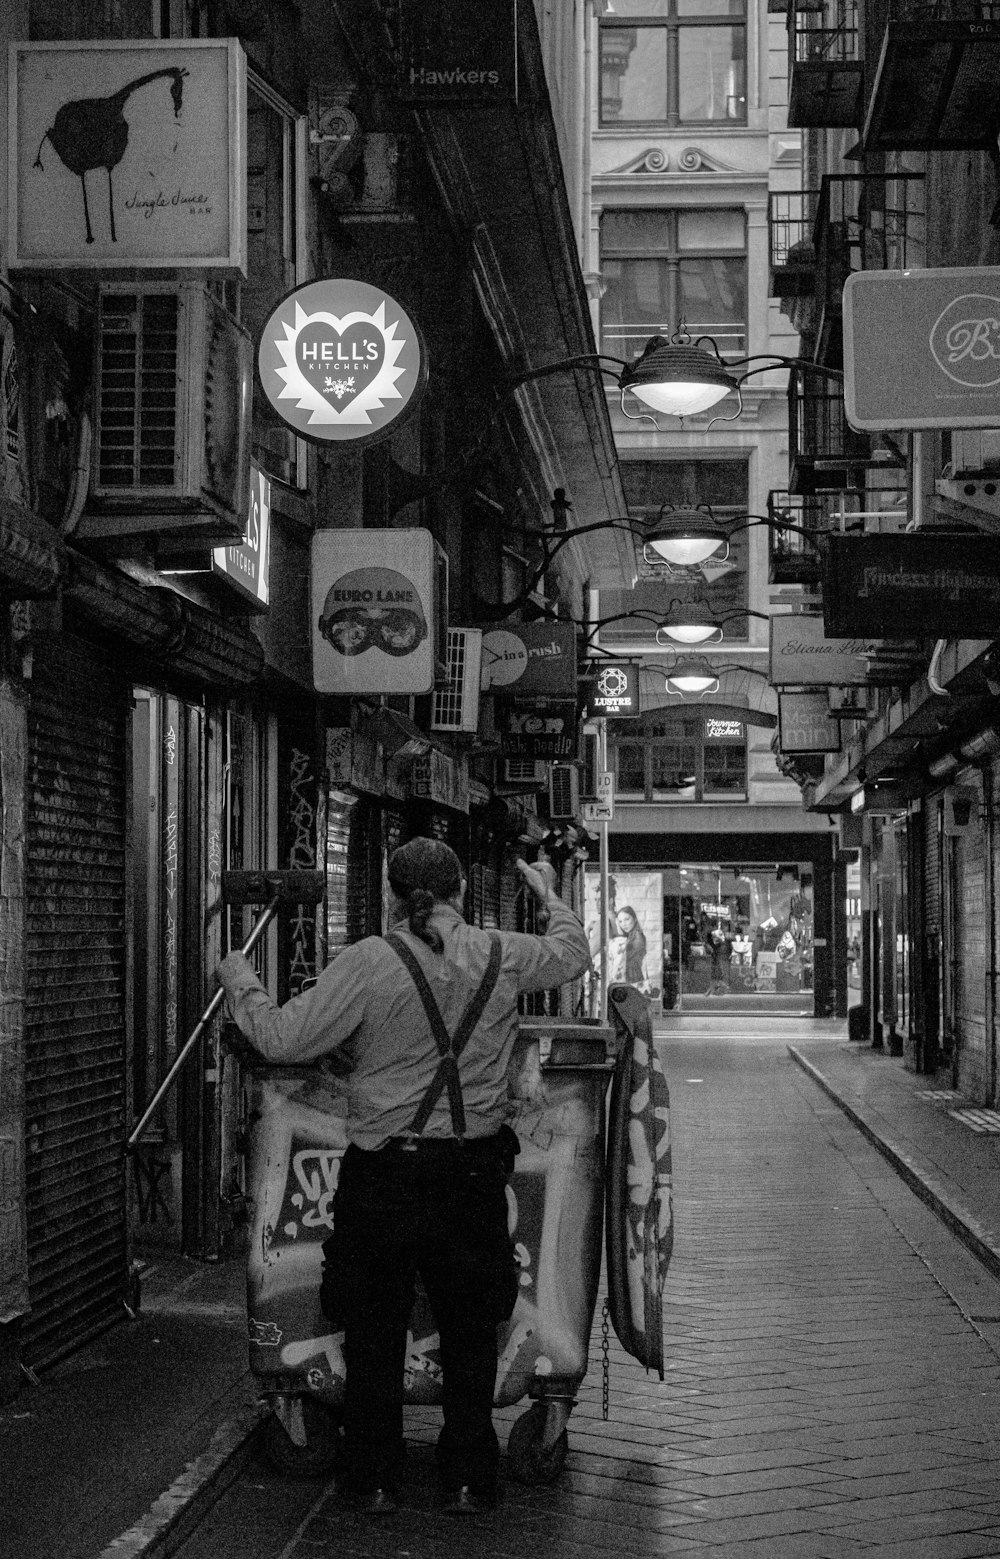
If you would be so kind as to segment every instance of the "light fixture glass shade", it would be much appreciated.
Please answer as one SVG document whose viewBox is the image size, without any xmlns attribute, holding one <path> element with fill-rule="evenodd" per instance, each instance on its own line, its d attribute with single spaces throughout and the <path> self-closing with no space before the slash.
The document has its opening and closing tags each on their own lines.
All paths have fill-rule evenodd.
<svg viewBox="0 0 1000 1559">
<path fill-rule="evenodd" d="M 728 554 L 728 543 L 725 537 L 693 536 L 660 536 L 647 540 L 644 544 L 644 557 L 647 562 L 668 562 L 678 566 L 694 566 L 718 554 L 724 548 L 723 560 Z"/>
<path fill-rule="evenodd" d="M 678 663 L 665 677 L 666 692 L 681 694 L 687 693 L 700 695 L 709 692 L 718 692 L 719 680 L 705 663 L 694 662 Z"/>
<path fill-rule="evenodd" d="M 658 644 L 671 643 L 690 646 L 703 644 L 710 641 L 719 642 L 723 637 L 720 625 L 708 623 L 663 623 L 656 629 L 656 640 Z"/>
<path fill-rule="evenodd" d="M 664 337 L 654 336 L 636 360 L 624 369 L 619 380 L 621 389 L 630 391 L 652 410 L 679 417 L 696 414 L 711 408 L 737 387 L 738 381 L 717 358 L 702 347 L 668 342 Z"/>
</svg>

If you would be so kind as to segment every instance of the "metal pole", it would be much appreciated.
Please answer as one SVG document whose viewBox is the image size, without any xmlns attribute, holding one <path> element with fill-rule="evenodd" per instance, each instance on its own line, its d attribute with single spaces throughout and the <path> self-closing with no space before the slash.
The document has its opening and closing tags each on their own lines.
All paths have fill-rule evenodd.
<svg viewBox="0 0 1000 1559">
<path fill-rule="evenodd" d="M 600 896 L 600 1006 L 599 1015 L 602 1021 L 607 1021 L 608 1005 L 609 947 L 608 943 L 609 903 L 610 898 L 609 877 L 608 822 L 602 821 L 599 826 Z M 607 773 L 607 717 L 600 717 L 598 724 L 599 773 Z"/>
<path fill-rule="evenodd" d="M 139 1121 L 126 1141 L 125 1148 L 126 1153 L 133 1151 L 153 1116 L 171 1087 L 186 1061 L 188 1056 L 223 1001 L 225 992 L 221 985 L 213 995 L 201 1018 L 178 1053 Z M 267 905 L 241 950 L 243 956 L 248 956 L 275 915 L 280 902 L 280 895 L 276 894 Z"/>
</svg>

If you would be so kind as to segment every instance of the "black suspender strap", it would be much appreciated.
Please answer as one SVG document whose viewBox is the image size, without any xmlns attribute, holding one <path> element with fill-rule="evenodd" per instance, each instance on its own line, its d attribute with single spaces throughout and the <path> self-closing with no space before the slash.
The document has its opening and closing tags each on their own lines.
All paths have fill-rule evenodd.
<svg viewBox="0 0 1000 1559">
<path fill-rule="evenodd" d="M 480 1019 L 498 978 L 503 949 L 499 937 L 491 934 L 491 951 L 482 981 L 466 1007 L 454 1036 L 449 1035 L 435 998 L 421 966 L 412 950 L 396 933 L 390 933 L 385 939 L 403 963 L 414 982 L 423 1004 L 440 1057 L 436 1073 L 407 1131 L 416 1136 L 421 1135 L 442 1092 L 447 1089 L 453 1131 L 456 1138 L 462 1140 L 465 1135 L 465 1120 L 458 1059 Z"/>
</svg>

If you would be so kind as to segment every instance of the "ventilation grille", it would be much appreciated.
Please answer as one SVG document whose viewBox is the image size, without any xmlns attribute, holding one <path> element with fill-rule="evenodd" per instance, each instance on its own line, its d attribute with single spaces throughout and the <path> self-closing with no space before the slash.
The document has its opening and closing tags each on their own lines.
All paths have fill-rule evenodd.
<svg viewBox="0 0 1000 1559">
<path fill-rule="evenodd" d="M 468 628 L 448 628 L 446 638 L 445 679 L 434 689 L 431 725 L 432 730 L 459 732 L 476 732 L 478 724 L 483 630 Z"/>
<path fill-rule="evenodd" d="M 511 784 L 540 787 L 545 784 L 547 766 L 545 761 L 521 757 L 513 757 L 503 760 L 503 778 L 505 783 Z"/>
<path fill-rule="evenodd" d="M 550 815 L 552 819 L 572 819 L 579 811 L 579 775 L 576 766 L 567 764 L 552 764 L 549 776 Z"/>
<path fill-rule="evenodd" d="M 179 353 L 178 349 L 179 295 L 165 292 L 103 294 L 100 320 L 99 443 L 98 481 L 101 487 L 123 491 L 173 488 L 177 483 Z"/>
</svg>

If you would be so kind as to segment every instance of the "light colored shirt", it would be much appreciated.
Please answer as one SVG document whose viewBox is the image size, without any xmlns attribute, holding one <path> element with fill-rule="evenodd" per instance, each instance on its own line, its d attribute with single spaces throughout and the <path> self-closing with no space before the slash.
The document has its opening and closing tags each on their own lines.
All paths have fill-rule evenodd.
<svg viewBox="0 0 1000 1559">
<path fill-rule="evenodd" d="M 320 975 L 316 985 L 279 1007 L 265 990 L 242 953 L 229 954 L 218 970 L 235 1023 L 264 1058 L 275 1063 L 307 1063 L 337 1050 L 351 1068 L 348 1084 L 348 1139 L 362 1149 L 373 1150 L 406 1133 L 438 1068 L 439 1053 L 413 979 L 391 947 L 381 937 L 369 937 L 343 949 Z M 409 932 L 405 921 L 393 928 L 408 943 L 424 971 L 449 1034 L 453 1034 L 486 969 L 493 934 L 499 937 L 503 954 L 498 979 L 482 1015 L 459 1060 L 467 1137 L 494 1135 L 507 1117 L 507 1070 L 518 1027 L 516 997 L 520 993 L 559 987 L 592 965 L 587 938 L 579 919 L 551 893 L 547 934 L 491 933 L 468 925 L 451 905 L 437 904 L 430 920 L 444 941 L 443 953 L 437 953 Z M 438 1098 L 423 1136 L 448 1137 L 454 1135 L 446 1090 Z"/>
</svg>

